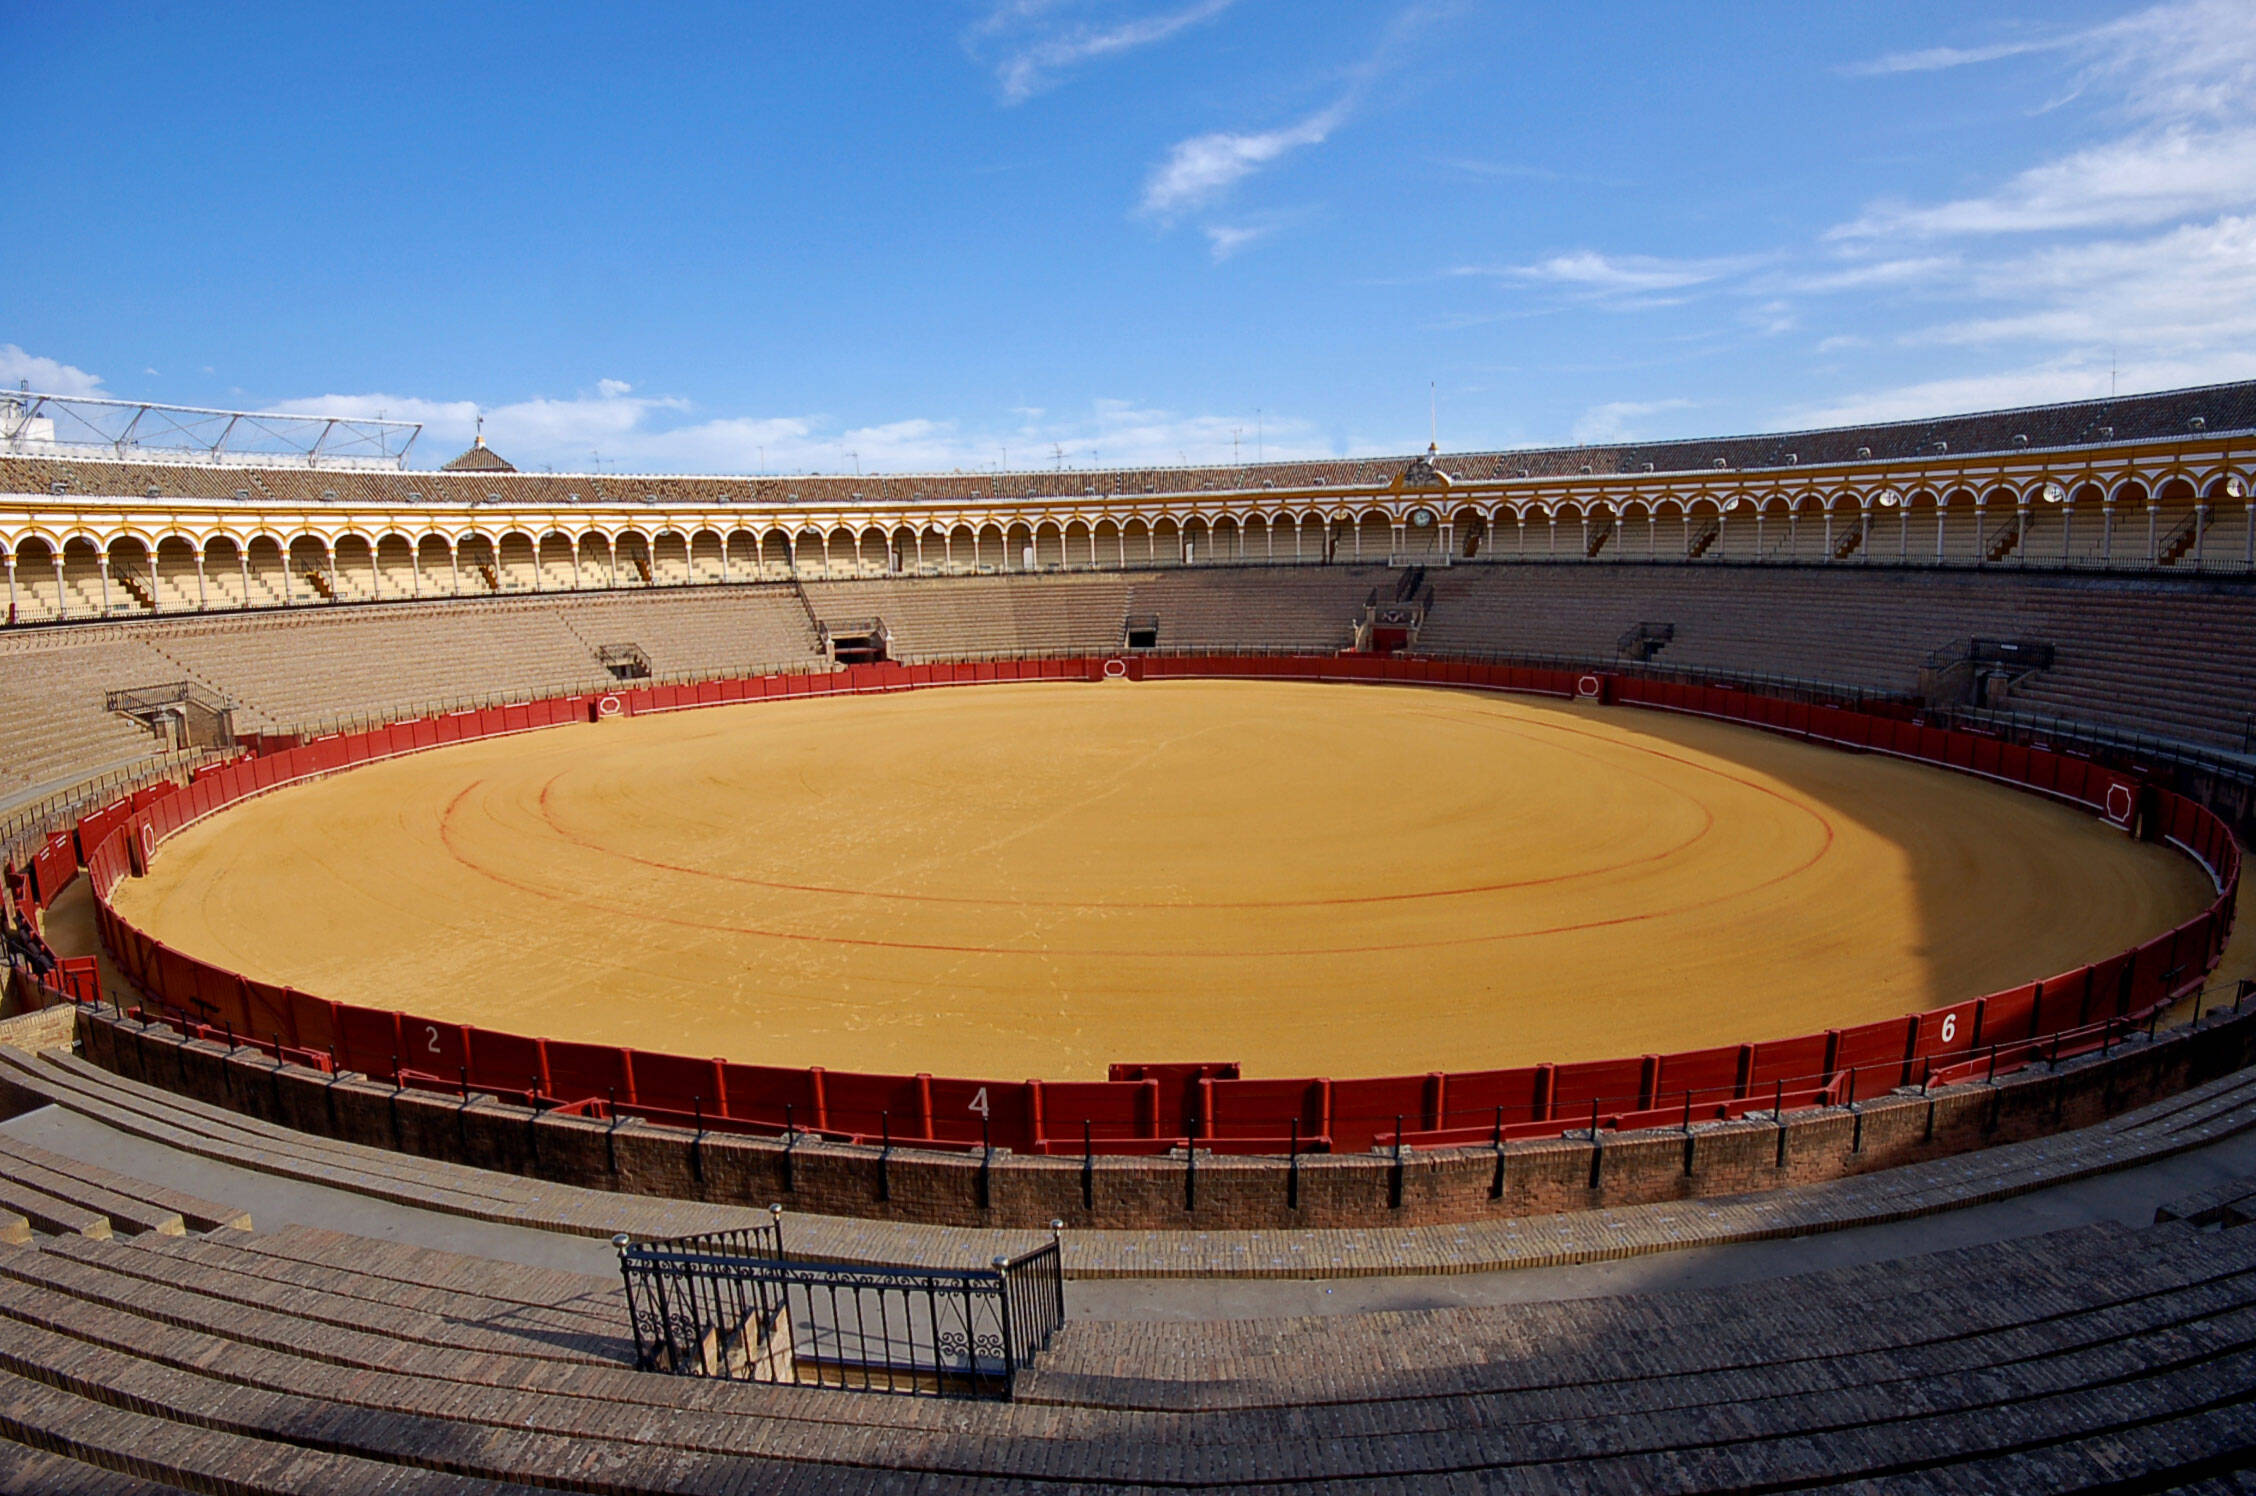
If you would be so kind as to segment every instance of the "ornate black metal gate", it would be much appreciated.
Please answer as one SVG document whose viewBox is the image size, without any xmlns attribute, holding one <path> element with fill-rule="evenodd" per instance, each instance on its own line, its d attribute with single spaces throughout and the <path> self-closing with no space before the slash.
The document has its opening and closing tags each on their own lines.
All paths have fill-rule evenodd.
<svg viewBox="0 0 2256 1496">
<path fill-rule="evenodd" d="M 764 1226 L 645 1242 L 615 1237 L 641 1369 L 760 1382 L 781 1382 L 907 1394 L 1010 1398 L 1019 1372 L 1047 1345 L 1065 1317 L 1059 1241 L 1055 1240 L 984 1269 L 904 1268 L 795 1260 L 784 1252 L 780 1221 Z"/>
</svg>

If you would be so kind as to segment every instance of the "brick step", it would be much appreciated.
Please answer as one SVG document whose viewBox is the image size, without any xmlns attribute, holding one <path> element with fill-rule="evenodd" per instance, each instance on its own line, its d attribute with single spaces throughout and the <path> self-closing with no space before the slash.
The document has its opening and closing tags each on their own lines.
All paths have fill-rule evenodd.
<svg viewBox="0 0 2256 1496">
<path fill-rule="evenodd" d="M 0 1370 L 0 1436 L 107 1472 L 127 1472 L 182 1488 L 240 1496 L 535 1496 L 540 1487 L 489 1482 L 426 1469 L 407 1468 L 306 1447 L 241 1436 L 114 1405 Z"/>
<path fill-rule="evenodd" d="M 54 1250 L 0 1263 L 0 1272 L 52 1284 L 57 1273 L 102 1274 L 122 1294 L 133 1280 L 154 1286 L 149 1291 L 190 1290 L 218 1307 L 282 1313 L 327 1327 L 376 1330 L 404 1341 L 577 1362 L 623 1363 L 632 1359 L 632 1343 L 623 1300 L 603 1306 L 608 1312 L 544 1313 L 522 1305 L 497 1305 L 481 1296 L 426 1290 L 418 1303 L 400 1302 L 408 1294 L 387 1291 L 381 1281 L 357 1285 L 349 1268 L 303 1266 L 286 1278 L 259 1276 L 267 1260 L 220 1247 L 212 1251 L 137 1251 L 117 1245 L 92 1257 L 59 1243 Z"/>
<path fill-rule="evenodd" d="M 0 1440 L 0 1496 L 57 1496 L 57 1492 L 75 1496 L 179 1496 L 182 1488 L 103 1468 L 29 1447 L 25 1444 Z"/>
<path fill-rule="evenodd" d="M 389 1202 L 477 1218 L 606 1237 L 621 1229 L 662 1236 L 744 1224 L 756 1216 L 751 1210 L 593 1190 L 433 1160 L 387 1149 L 346 1142 L 271 1124 L 121 1076 L 61 1051 L 48 1051 L 34 1061 L 0 1048 L 0 1083 L 9 1082 L 132 1134 L 225 1162 L 303 1181 L 363 1193 Z"/>
<path fill-rule="evenodd" d="M 1081 1431 L 1021 1448 L 1005 1437 L 918 1441 L 882 1436 L 890 1462 L 940 1474 L 939 1489 L 972 1489 L 1037 1473 L 1049 1480 L 1224 1484 L 1523 1470 L 1571 1461 L 1605 1483 L 1646 1489 L 1665 1470 L 1677 1489 L 1724 1489 L 1786 1475 L 1856 1478 L 2140 1428 L 2213 1410 L 2256 1392 L 2256 1355 L 2230 1326 L 2210 1321 L 2187 1330 L 2167 1356 L 2142 1346 L 2072 1366 L 1989 1367 L 1973 1377 L 1934 1376 L 1882 1396 L 1867 1388 L 1741 1404 L 1725 1426 L 1699 1415 L 1603 1417 L 1584 1427 L 1539 1424 L 1423 1431 L 1413 1444 L 1359 1435 L 1311 1440 L 1291 1413 L 1253 1422 L 1278 1436 L 1185 1445 L 1132 1418 L 1101 1441 Z M 684 1409 L 622 1421 L 589 1399 L 487 1392 L 390 1374 L 346 1374 L 42 1295 L 31 1305 L 12 1292 L 5 1303 L 17 1325 L 0 1363 L 34 1354 L 45 1378 L 97 1397 L 180 1415 L 241 1435 L 320 1427 L 330 1445 L 357 1456 L 418 1462 L 442 1458 L 452 1470 L 484 1477 L 601 1465 L 608 1490 L 678 1489 L 669 1475 L 697 1456 L 722 1459 L 737 1478 L 781 1478 L 786 1466 L 858 1464 L 874 1451 L 871 1429 L 778 1429 L 761 1419 Z M 68 1337 L 21 1317 L 28 1313 L 71 1326 Z M 1009 1469 L 1023 1455 L 1037 1470 Z"/>
<path fill-rule="evenodd" d="M 0 1158 L 0 1190 L 19 1188 L 38 1192 L 107 1219 L 113 1231 L 130 1235 L 146 1233 L 183 1236 L 186 1227 L 177 1212 L 166 1211 L 145 1202 L 21 1160 Z"/>
<path fill-rule="evenodd" d="M 490 1188 L 468 1193 L 446 1187 L 427 1161 L 386 1150 L 371 1149 L 256 1122 L 242 1114 L 211 1107 L 160 1088 L 149 1087 L 52 1050 L 33 1061 L 0 1048 L 0 1078 L 136 1136 L 218 1160 L 309 1182 L 331 1184 L 412 1204 L 461 1213 L 493 1209 L 499 1199 L 524 1195 L 523 1180 L 495 1174 Z"/>
<path fill-rule="evenodd" d="M 111 1222 L 105 1215 L 68 1200 L 47 1194 L 32 1186 L 0 1178 L 0 1212 L 24 1220 L 32 1232 L 53 1235 L 77 1235 L 106 1240 L 113 1234 Z"/>
<path fill-rule="evenodd" d="M 179 1218 L 185 1229 L 199 1231 L 230 1228 L 248 1231 L 251 1225 L 248 1213 L 159 1185 L 117 1174 L 100 1166 L 46 1150 L 14 1138 L 0 1135 L 0 1172 L 7 1172 L 12 1165 L 30 1166 L 144 1203 Z"/>
<path fill-rule="evenodd" d="M 2185 1249 L 2154 1262 L 2116 1258 L 2085 1232 L 2066 1232 L 2050 1252 L 2030 1256 L 1981 1248 L 1918 1265 L 1919 1301 L 1949 1306 L 1940 1320 L 1877 1322 L 1859 1307 L 1906 1292 L 1904 1265 L 1796 1276 L 1793 1305 L 1773 1308 L 1745 1288 L 1473 1311 L 1428 1311 L 1370 1322 L 1235 1322 L 1201 1327 L 1068 1323 L 1028 1379 L 1021 1400 L 1145 1408 L 1295 1407 L 1354 1395 L 1356 1375 L 1393 1386 L 1398 1396 L 1487 1398 L 1571 1390 L 1614 1406 L 1633 1406 L 1669 1377 L 1725 1376 L 1759 1362 L 1766 1396 L 1821 1385 L 1862 1386 L 2052 1353 L 2088 1344 L 2128 1343 L 2211 1313 L 2234 1312 L 2249 1302 L 2256 1251 L 2232 1269 L 2204 1274 L 2200 1249 Z M 2105 1257 L 2120 1274 L 2104 1289 L 2088 1280 L 2092 1261 Z M 1394 1363 L 1396 1345 L 1418 1345 L 1416 1368 Z M 1998 1301 L 2001 1277 L 2016 1284 L 2011 1303 Z"/>
<path fill-rule="evenodd" d="M 2032 1350 L 1995 1341 L 2001 1354 L 1953 1366 L 1927 1346 L 1910 1347 L 1898 1364 L 1901 1389 L 1877 1385 L 1871 1367 L 1814 1354 L 1795 1367 L 1732 1355 L 1703 1377 L 1714 1387 L 1713 1401 L 1734 1404 L 1732 1444 L 1743 1446 L 1822 1430 L 1829 1443 L 1869 1426 L 1857 1416 L 1864 1409 L 1880 1419 L 1946 1419 L 2002 1407 L 2027 1408 L 2029 1400 L 2088 1382 L 2116 1389 L 2128 1379 L 2157 1380 L 2151 1373 L 2200 1370 L 2198 1381 L 2229 1389 L 2246 1386 L 2250 1368 L 2235 1362 L 2218 1372 L 2256 1328 L 2256 1307 L 2244 1304 L 2245 1291 L 2231 1290 L 2220 1314 L 2215 1300 L 2200 1293 L 2156 1297 L 2149 1307 L 2168 1307 L 2168 1321 L 2151 1314 L 2137 1323 L 2119 1320 L 2077 1343 L 2064 1336 Z M 1286 1479 L 1378 1473 L 1385 1469 L 1467 1470 L 1572 1457 L 1628 1461 L 1632 1453 L 1621 1448 L 1643 1434 L 1661 1437 L 1646 1453 L 1682 1459 L 1685 1448 L 1716 1443 L 1693 1403 L 1673 1402 L 1660 1417 L 1618 1405 L 1569 1426 L 1556 1423 L 1558 1403 L 1544 1387 L 1543 1400 L 1517 1411 L 1509 1400 L 1483 1399 L 1478 1416 L 1467 1408 L 1399 1424 L 1397 1403 L 1368 1407 L 1358 1414 L 1358 1430 L 1387 1425 L 1390 1434 L 1417 1433 L 1415 1447 L 1386 1453 L 1386 1441 L 1369 1435 L 1325 1441 L 1325 1464 L 1310 1465 L 1303 1413 L 1287 1408 L 1262 1416 L 1227 1416 L 1198 1429 L 1137 1418 L 1094 1420 L 1083 1414 L 1064 1426 L 1045 1424 L 1050 1438 L 1107 1450 L 1105 1473 L 1132 1479 L 1144 1476 L 1127 1451 L 1157 1439 L 1172 1445 L 1168 1476 L 1228 1480 L 1230 1470 L 1252 1468 Z M 168 1360 L 229 1378 L 251 1377 L 256 1366 L 269 1366 L 270 1375 L 252 1379 L 267 1390 L 323 1395 L 330 1384 L 305 1366 L 251 1360 L 234 1351 L 221 1358 L 213 1347 L 190 1337 L 167 1341 L 167 1332 L 57 1304 L 51 1291 L 35 1304 L 6 1295 L 4 1312 L 33 1315 L 37 1323 L 63 1322 L 142 1354 L 158 1354 L 159 1343 L 169 1343 Z M 617 1401 L 622 1380 L 666 1389 L 703 1388 L 702 1396 L 722 1399 L 721 1412 L 734 1394 L 759 1393 L 823 1400 L 827 1394 L 648 1378 L 601 1368 L 557 1369 L 578 1397 Z M 1601 1328 L 1585 1326 L 1583 1339 L 1613 1343 L 1613 1354 L 1628 1359 L 1608 1369 L 1629 1402 L 1647 1380 L 1639 1375 L 1651 1351 L 1698 1342 L 1699 1316 L 1670 1327 L 1663 1318 L 1654 1324 L 1661 1338 L 1611 1336 Z M 761 1448 L 726 1430 L 744 1421 L 731 1415 L 709 1430 L 703 1422 L 678 1420 L 659 1428 L 640 1418 L 634 1426 L 670 1446 L 692 1443 L 716 1453 L 756 1453 Z M 441 1398 L 448 1415 L 519 1430 L 542 1409 L 521 1399 L 485 1402 L 457 1391 L 422 1391 L 416 1396 Z M 1819 1295 L 1817 1302 L 1837 1312 L 1798 1315 L 1798 1334 L 1820 1349 L 1826 1329 L 1870 1323 L 1870 1294 Z M 2030 1283 L 2005 1264 L 1995 1264 L 1977 1303 L 2043 1301 L 2043 1283 Z M 425 1416 L 419 1409 L 384 1398 L 384 1388 L 413 1393 L 421 1382 L 380 1383 L 350 1377 L 338 1393 L 390 1414 Z M 1550 1452 L 1511 1448 L 1500 1462 L 1494 1431 L 1549 1417 L 1543 1438 L 1558 1447 Z M 1305 1388 L 1320 1384 L 1327 1371 L 1364 1360 L 1352 1347 L 1343 1361 L 1336 1343 L 1321 1361 L 1307 1365 Z M 1426 1343 L 1409 1325 L 1380 1325 L 1378 1351 Z M 985 1430 L 991 1445 L 1036 1409 L 994 1411 L 1006 1424 Z M 2088 1239 L 2079 1260 L 2083 1283 L 2091 1284 L 2090 1268 L 2108 1255 Z M 789 1446 L 803 1458 L 828 1458 L 803 1430 Z M 1751 1364 L 1763 1365 L 1761 1399 L 1749 1402 L 1745 1370 Z M 1774 1348 L 1791 1332 L 1776 1322 L 1763 1327 Z M 2155 1407 L 2183 1401 L 2188 1386 L 2174 1386 Z M 1976 1448 L 1975 1423 L 1962 1421 L 1956 1435 Z M 2167 1366 L 2157 1347 L 2177 1345 L 2178 1365 Z M 1420 1380 L 1421 1370 L 1416 1358 L 1401 1370 L 1409 1380 Z M 1769 1298 L 1768 1289 L 1741 1289 L 1737 1298 Z M 83 1247 L 72 1254 L 91 1263 L 101 1252 Z M 937 1408 L 942 1405 L 888 1402 L 887 1407 Z M 172 1289 L 173 1298 L 193 1304 L 193 1292 Z M 1477 1425 L 1492 1431 L 1487 1436 L 1462 1432 Z M 1048 1467 L 1043 1473 L 1056 1477 L 1077 1473 Z M 113 1256 L 140 1250 L 121 1246 L 108 1250 Z M 2028 1294 L 1998 1292 L 2002 1282 Z M 1827 1383 L 1814 1388 L 1804 1385 L 1810 1375 Z"/>
<path fill-rule="evenodd" d="M 398 1241 L 375 1241 L 349 1233 L 291 1222 L 274 1230 L 229 1241 L 225 1244 L 268 1257 L 281 1265 L 331 1266 L 348 1261 L 357 1279 L 470 1293 L 499 1306 L 514 1304 L 548 1308 L 565 1306 L 586 1297 L 607 1301 L 621 1290 L 615 1275 L 593 1276 L 502 1261 Z"/>
<path fill-rule="evenodd" d="M 356 1460 L 505 1485 L 519 1479 L 549 1483 L 576 1469 L 600 1474 L 600 1489 L 622 1495 L 729 1487 L 775 1489 L 823 1471 L 825 1489 L 899 1488 L 900 1472 L 871 1468 L 883 1462 L 918 1464 L 896 1435 L 847 1426 L 832 1430 L 832 1459 L 813 1458 L 803 1429 L 775 1429 L 762 1419 L 677 1411 L 622 1420 L 617 1408 L 599 1399 L 474 1389 L 462 1384 L 328 1367 L 18 1287 L 0 1293 L 11 1327 L 0 1347 L 0 1369 L 85 1399 L 250 1440 L 302 1443 Z M 937 1493 L 1006 1490 L 1006 1483 L 930 1475 L 917 1488 Z M 34 1312 L 71 1325 L 76 1333 L 54 1331 L 23 1317 Z M 87 1337 L 105 1334 L 133 1347 L 128 1351 Z"/>
</svg>

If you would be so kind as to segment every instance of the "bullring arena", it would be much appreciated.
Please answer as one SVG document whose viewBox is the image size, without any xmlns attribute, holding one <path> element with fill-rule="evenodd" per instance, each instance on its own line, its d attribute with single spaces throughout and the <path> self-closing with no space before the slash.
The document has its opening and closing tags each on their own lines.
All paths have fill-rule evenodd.
<svg viewBox="0 0 2256 1496">
<path fill-rule="evenodd" d="M 0 1075 L 0 1487 L 27 1490 L 1451 1488 L 2238 1491 L 2256 1466 L 2256 957 L 2239 922 L 2256 658 L 2256 384 L 1890 424 L 1656 445 L 1072 475 L 761 480 L 517 474 L 480 446 L 446 470 L 78 450 L 32 434 L 54 396 L 16 396 L 0 466 L 10 625 L 0 636 L 11 979 Z"/>
<path fill-rule="evenodd" d="M 584 726 L 411 757 L 274 795 L 187 831 L 114 906 L 156 939 L 251 977 L 336 999 L 506 1030 L 775 1064 L 1101 1080 L 1110 1061 L 1235 1059 L 1253 1076 L 1472 1069 L 1611 1056 L 1625 1032 L 1662 1051 L 1788 1036 L 1932 1007 L 2102 958 L 2198 912 L 2214 891 L 2187 860 L 2111 833 L 2095 818 L 1934 769 L 1833 752 L 1730 727 L 1458 692 L 1254 682 L 1117 682 L 750 705 Z"/>
</svg>

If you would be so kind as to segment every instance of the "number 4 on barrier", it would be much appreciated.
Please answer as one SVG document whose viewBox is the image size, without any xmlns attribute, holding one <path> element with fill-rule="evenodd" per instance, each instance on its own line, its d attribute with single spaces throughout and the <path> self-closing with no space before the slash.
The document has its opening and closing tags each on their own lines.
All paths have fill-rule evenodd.
<svg viewBox="0 0 2256 1496">
<path fill-rule="evenodd" d="M 987 1086 L 979 1086 L 966 1108 L 984 1117 L 990 1116 L 990 1105 Z"/>
</svg>

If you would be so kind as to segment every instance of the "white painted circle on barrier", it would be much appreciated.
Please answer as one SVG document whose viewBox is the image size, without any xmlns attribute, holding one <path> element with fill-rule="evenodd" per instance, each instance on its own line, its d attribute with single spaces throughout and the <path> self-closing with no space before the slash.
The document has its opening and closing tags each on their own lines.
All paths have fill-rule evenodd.
<svg viewBox="0 0 2256 1496">
<path fill-rule="evenodd" d="M 1579 697 L 1597 697 L 1601 691 L 1601 681 L 1596 675 L 1586 674 L 1577 679 L 1576 690 Z"/>
<path fill-rule="evenodd" d="M 140 827 L 140 841 L 144 859 L 153 856 L 155 838 L 152 826 L 145 823 Z"/>
<path fill-rule="evenodd" d="M 2105 801 L 2105 813 L 2108 819 L 2119 824 L 2127 825 L 2132 817 L 2135 800 L 2130 787 L 2119 783 L 2109 785 Z"/>
<path fill-rule="evenodd" d="M 600 716 L 609 717 L 620 715 L 622 711 L 622 704 L 616 695 L 605 695 L 597 701 L 597 711 Z"/>
<path fill-rule="evenodd" d="M 1128 672 L 1128 666 L 1124 660 L 1117 658 L 1108 658 L 1103 664 L 1103 676 L 1108 679 L 1117 679 L 1124 678 Z"/>
</svg>

